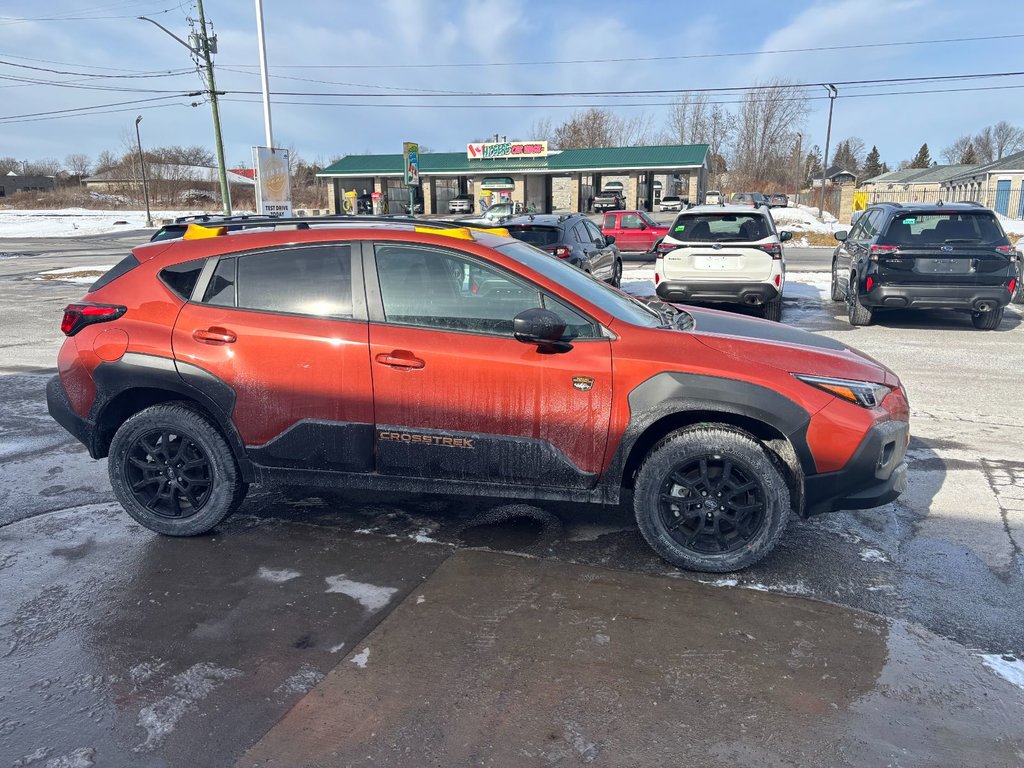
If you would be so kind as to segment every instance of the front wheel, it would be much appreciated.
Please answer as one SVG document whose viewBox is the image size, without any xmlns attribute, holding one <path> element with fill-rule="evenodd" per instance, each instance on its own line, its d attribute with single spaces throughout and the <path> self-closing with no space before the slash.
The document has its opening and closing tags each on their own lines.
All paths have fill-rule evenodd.
<svg viewBox="0 0 1024 768">
<path fill-rule="evenodd" d="M 231 448 L 221 433 L 204 414 L 184 403 L 170 403 L 150 407 L 129 418 L 117 431 L 110 446 L 108 469 L 113 491 L 128 513 L 140 524 L 158 533 L 174 536 L 191 536 L 204 533 L 214 528 L 233 512 L 243 500 L 247 490 Z"/>
<path fill-rule="evenodd" d="M 762 445 L 749 435 L 724 425 L 703 425 L 680 430 L 663 439 L 648 455 L 638 472 L 634 492 L 635 515 L 641 532 L 648 544 L 666 561 L 681 568 L 707 572 L 725 572 L 743 569 L 761 560 L 776 546 L 786 527 L 790 511 L 790 498 L 787 485 L 773 458 Z"/>
<path fill-rule="evenodd" d="M 837 264 L 833 261 L 831 273 L 831 300 L 834 302 L 840 302 L 844 300 L 845 295 L 839 284 L 837 269 Z"/>
<path fill-rule="evenodd" d="M 998 328 L 1002 321 L 1004 313 L 1004 307 L 999 307 L 988 312 L 972 313 L 972 321 L 975 328 L 983 330 L 993 330 Z"/>
<path fill-rule="evenodd" d="M 612 270 L 612 276 L 608 283 L 615 288 L 620 288 L 623 271 L 623 267 L 621 259 L 615 259 Z"/>
</svg>

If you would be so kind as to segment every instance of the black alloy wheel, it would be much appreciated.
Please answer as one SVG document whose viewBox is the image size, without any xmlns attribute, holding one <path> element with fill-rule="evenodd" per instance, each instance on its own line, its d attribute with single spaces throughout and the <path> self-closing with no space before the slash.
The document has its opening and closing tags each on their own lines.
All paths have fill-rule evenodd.
<svg viewBox="0 0 1024 768">
<path fill-rule="evenodd" d="M 138 503 L 160 517 L 178 519 L 191 517 L 198 513 L 208 501 L 213 481 L 213 468 L 209 458 L 197 442 L 189 435 L 165 429 L 154 430 L 135 437 L 124 457 L 124 472 L 131 492 Z"/>
<path fill-rule="evenodd" d="M 665 529 L 674 540 L 689 550 L 705 554 L 731 553 L 746 547 L 761 529 L 767 518 L 767 499 L 764 485 L 751 469 L 738 460 L 716 455 L 688 459 L 670 470 L 662 482 L 658 505 L 659 514 Z"/>
</svg>

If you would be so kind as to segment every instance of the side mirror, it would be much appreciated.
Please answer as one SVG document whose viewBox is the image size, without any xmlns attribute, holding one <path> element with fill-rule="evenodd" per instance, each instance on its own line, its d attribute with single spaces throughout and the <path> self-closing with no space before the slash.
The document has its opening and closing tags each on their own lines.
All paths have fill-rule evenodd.
<svg viewBox="0 0 1024 768">
<path fill-rule="evenodd" d="M 616 239 L 616 237 L 612 235 L 606 235 L 605 238 L 606 245 L 610 245 L 615 243 Z"/>
<path fill-rule="evenodd" d="M 780 242 L 787 242 L 793 238 L 792 232 L 788 231 L 781 231 L 779 234 Z"/>
<path fill-rule="evenodd" d="M 846 241 L 848 237 L 848 232 L 844 230 L 834 232 L 834 237 L 837 241 L 842 242 Z"/>
<path fill-rule="evenodd" d="M 536 344 L 543 351 L 551 351 L 564 352 L 572 348 L 571 344 L 561 340 L 565 333 L 566 327 L 565 321 L 557 314 L 549 310 L 541 308 L 531 308 L 517 314 L 513 319 L 513 336 L 516 340 L 526 344 Z"/>
</svg>

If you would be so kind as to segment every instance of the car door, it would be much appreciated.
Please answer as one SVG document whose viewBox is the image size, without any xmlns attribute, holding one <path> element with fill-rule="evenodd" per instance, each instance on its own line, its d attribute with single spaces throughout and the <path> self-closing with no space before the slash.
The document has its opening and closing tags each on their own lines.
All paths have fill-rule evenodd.
<svg viewBox="0 0 1024 768">
<path fill-rule="evenodd" d="M 621 214 L 620 229 L 621 237 L 617 237 L 616 245 L 623 251 L 636 251 L 645 250 L 642 243 L 644 235 L 644 221 L 638 213 L 631 212 Z"/>
<path fill-rule="evenodd" d="M 206 377 L 224 382 L 233 394 L 225 406 L 252 460 L 264 466 L 321 470 L 372 471 L 373 410 L 366 315 L 358 243 L 337 243 L 298 246 L 225 256 L 209 262 L 189 302 L 180 310 L 172 334 L 173 353 L 183 375 L 201 388 Z"/>
<path fill-rule="evenodd" d="M 836 273 L 838 281 L 844 292 L 848 288 L 851 269 L 857 253 L 857 243 L 863 239 L 866 224 L 870 216 L 876 209 L 867 209 L 859 218 L 857 222 L 848 233 L 847 239 L 839 244 L 836 256 Z"/>
<path fill-rule="evenodd" d="M 379 243 L 365 257 L 370 325 L 370 350 L 376 422 L 375 439 L 378 472 L 394 475 L 495 483 L 592 488 L 602 470 L 611 406 L 611 344 L 594 321 L 505 269 L 462 251 L 407 243 Z M 573 339 L 569 351 L 549 354 L 513 338 L 511 319 L 522 311 L 540 306 L 553 310 L 566 320 Z"/>
<path fill-rule="evenodd" d="M 592 265 L 592 274 L 603 280 L 609 280 L 613 276 L 615 256 L 615 246 L 608 244 L 603 234 L 591 221 L 584 219 L 583 224 L 592 242 L 590 254 L 590 261 Z"/>
<path fill-rule="evenodd" d="M 604 214 L 601 230 L 603 235 L 607 236 L 610 235 L 615 237 L 617 242 L 622 240 L 624 234 L 621 229 L 619 221 L 620 217 L 620 213 L 611 212 Z M 587 240 L 592 240 L 588 235 Z"/>
</svg>

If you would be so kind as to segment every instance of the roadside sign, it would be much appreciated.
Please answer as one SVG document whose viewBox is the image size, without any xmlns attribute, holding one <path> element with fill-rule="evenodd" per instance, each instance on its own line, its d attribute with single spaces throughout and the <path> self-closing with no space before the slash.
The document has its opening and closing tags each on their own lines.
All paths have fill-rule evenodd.
<svg viewBox="0 0 1024 768">
<path fill-rule="evenodd" d="M 256 175 L 256 209 L 259 214 L 274 216 L 292 216 L 292 204 L 290 192 L 290 173 L 289 152 L 285 149 L 256 146 L 252 148 L 253 152 L 253 163 Z"/>
<path fill-rule="evenodd" d="M 417 143 L 411 142 L 405 142 L 403 145 L 404 173 L 405 185 L 411 187 L 419 186 L 419 172 L 418 161 L 419 147 Z"/>
<path fill-rule="evenodd" d="M 547 141 L 514 141 L 512 142 L 472 142 L 467 144 L 467 159 L 473 159 L 541 158 L 549 156 Z"/>
</svg>

